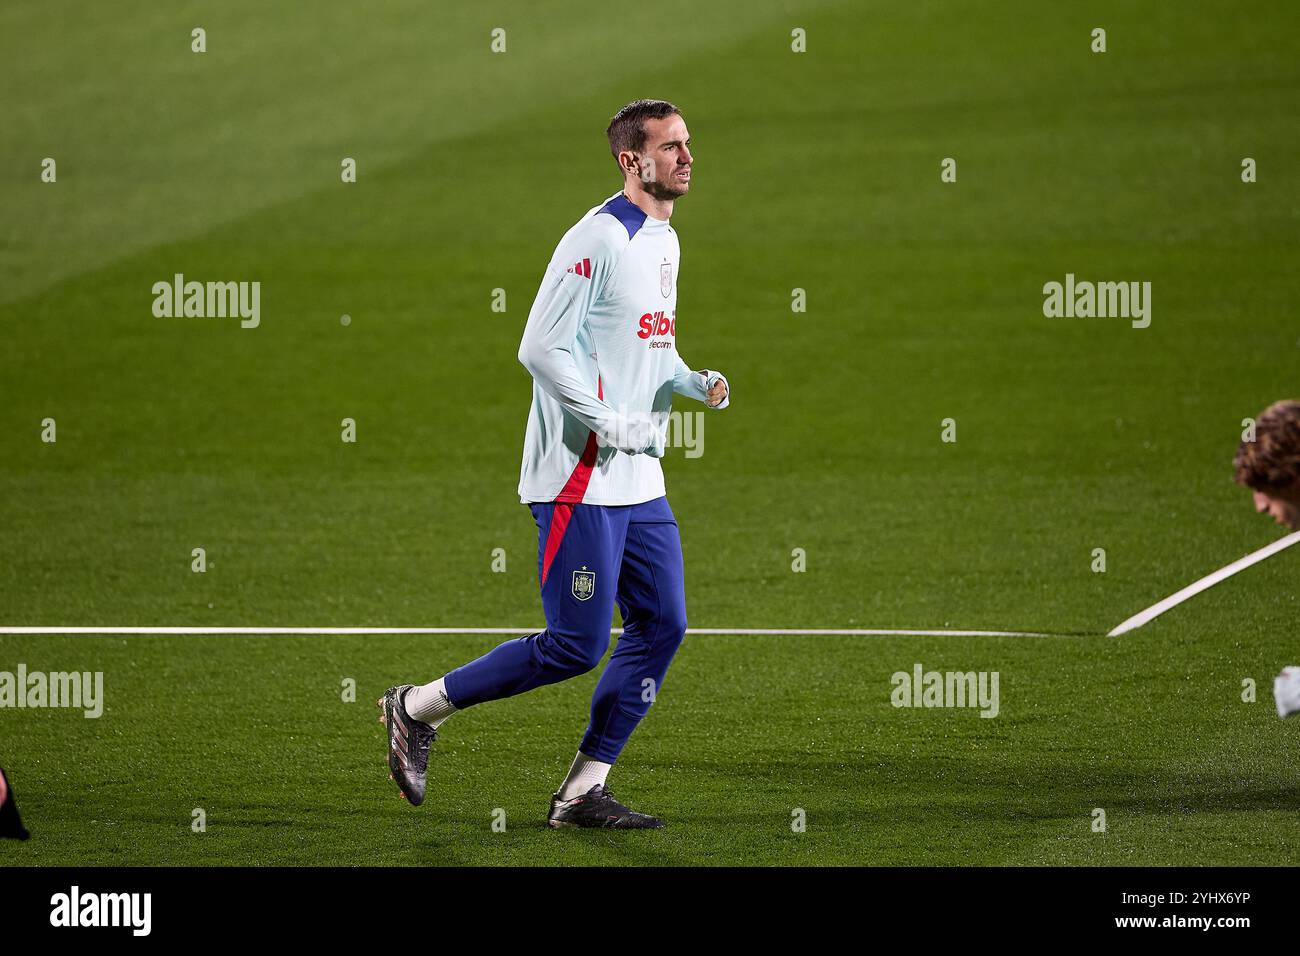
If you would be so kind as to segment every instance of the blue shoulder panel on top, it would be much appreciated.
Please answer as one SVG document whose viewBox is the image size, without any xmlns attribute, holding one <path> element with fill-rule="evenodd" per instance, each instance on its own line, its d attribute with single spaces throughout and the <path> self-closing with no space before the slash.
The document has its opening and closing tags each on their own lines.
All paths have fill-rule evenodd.
<svg viewBox="0 0 1300 956">
<path fill-rule="evenodd" d="M 629 241 L 633 238 L 644 222 L 647 217 L 645 213 L 629 200 L 621 193 L 605 204 L 598 212 L 612 215 L 622 223 L 628 232 Z"/>
</svg>

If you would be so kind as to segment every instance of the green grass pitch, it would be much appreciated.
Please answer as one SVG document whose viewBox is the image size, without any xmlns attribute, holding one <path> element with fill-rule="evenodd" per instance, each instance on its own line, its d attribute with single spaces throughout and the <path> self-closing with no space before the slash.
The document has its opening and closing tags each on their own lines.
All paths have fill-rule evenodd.
<svg viewBox="0 0 1300 956">
<path fill-rule="evenodd" d="M 536 626 L 535 529 L 514 495 L 530 384 L 514 353 L 541 272 L 560 234 L 618 184 L 603 124 L 628 99 L 660 95 L 682 106 L 697 154 L 694 187 L 672 217 L 683 247 L 677 344 L 688 362 L 728 373 L 734 406 L 707 419 L 703 457 L 668 456 L 668 492 L 682 528 L 693 627 L 971 628 L 1050 631 L 1052 638 L 688 637 L 653 708 L 610 779 L 620 797 L 669 819 L 666 831 L 619 835 L 546 831 L 543 813 L 581 735 L 596 674 L 454 716 L 431 758 L 431 798 L 412 810 L 387 779 L 374 700 L 390 682 L 430 679 L 495 645 L 495 637 L 0 636 L 0 669 L 104 671 L 107 705 L 97 721 L 68 710 L 0 710 L 0 750 L 34 839 L 0 847 L 0 864 L 1287 864 L 1300 852 L 1297 727 L 1276 719 L 1269 683 L 1280 666 L 1297 662 L 1297 552 L 1270 559 L 1120 640 L 1099 636 L 1128 615 L 1278 536 L 1229 474 L 1242 419 L 1295 392 L 1300 345 L 1300 19 L 1293 4 L 1254 2 L 658 3 L 644 25 L 559 3 L 61 4 L 22 1 L 0 7 L 0 625 Z M 1000 714 L 892 707 L 890 675 L 916 665 L 1000 673 Z M 262 323 L 153 317 L 151 285 L 178 272 L 199 280 L 260 280 Z M 1152 323 L 1043 317 L 1041 286 L 1065 277 L 1152 282 Z M 357 159 L 358 182 L 340 183 L 342 158 Z M 356 419 L 358 442 L 340 442 L 342 418 Z M 191 53 L 192 28 L 207 30 L 207 53 Z M 40 182 L 43 158 L 57 160 L 57 183 Z M 957 182 L 940 182 L 943 158 L 957 159 Z M 506 53 L 489 50 L 494 27 L 507 29 Z M 1258 162 L 1258 182 L 1241 182 L 1243 158 Z M 942 419 L 957 421 L 957 442 L 940 442 Z M 807 53 L 791 52 L 792 29 L 806 29 Z M 195 547 L 206 548 L 208 571 L 190 572 Z M 1091 52 L 1093 28 L 1107 30 L 1107 52 Z"/>
</svg>

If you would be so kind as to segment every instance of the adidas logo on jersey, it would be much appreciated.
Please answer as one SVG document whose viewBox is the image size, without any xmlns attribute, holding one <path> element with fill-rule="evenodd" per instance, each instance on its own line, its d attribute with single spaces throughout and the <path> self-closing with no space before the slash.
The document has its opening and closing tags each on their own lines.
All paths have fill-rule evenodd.
<svg viewBox="0 0 1300 956">
<path fill-rule="evenodd" d="M 591 278 L 591 268 L 589 258 L 585 258 L 567 269 L 565 273 L 574 274 L 587 278 Z"/>
</svg>

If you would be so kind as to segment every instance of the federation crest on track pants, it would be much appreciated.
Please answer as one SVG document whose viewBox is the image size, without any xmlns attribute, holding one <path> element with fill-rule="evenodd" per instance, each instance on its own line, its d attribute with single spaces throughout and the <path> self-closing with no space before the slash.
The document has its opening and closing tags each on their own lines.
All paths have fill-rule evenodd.
<svg viewBox="0 0 1300 956">
<path fill-rule="evenodd" d="M 608 649 L 613 608 L 617 603 L 625 627 L 593 693 L 589 726 L 578 749 L 592 758 L 613 763 L 662 687 L 664 676 L 686 630 L 683 561 L 677 524 L 665 496 L 642 504 L 619 506 L 544 503 L 530 505 L 539 532 L 538 565 L 546 630 L 503 643 L 482 657 L 446 674 L 445 690 L 457 709 L 514 695 L 587 672 L 598 665 Z"/>
</svg>

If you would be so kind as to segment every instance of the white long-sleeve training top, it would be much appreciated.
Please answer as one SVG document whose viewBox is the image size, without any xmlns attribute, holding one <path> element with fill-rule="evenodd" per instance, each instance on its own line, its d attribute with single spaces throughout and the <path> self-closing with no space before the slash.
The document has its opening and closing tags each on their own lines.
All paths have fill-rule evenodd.
<svg viewBox="0 0 1300 956">
<path fill-rule="evenodd" d="M 561 239 L 548 265 L 524 330 L 518 357 L 534 378 L 533 395 L 525 438 L 519 492 L 521 501 L 627 505 L 651 500 L 666 494 L 660 459 L 674 392 L 705 401 L 708 385 L 722 377 L 717 372 L 691 370 L 675 351 L 675 332 L 679 245 L 669 221 L 649 217 L 620 192 L 584 215 Z"/>
</svg>

